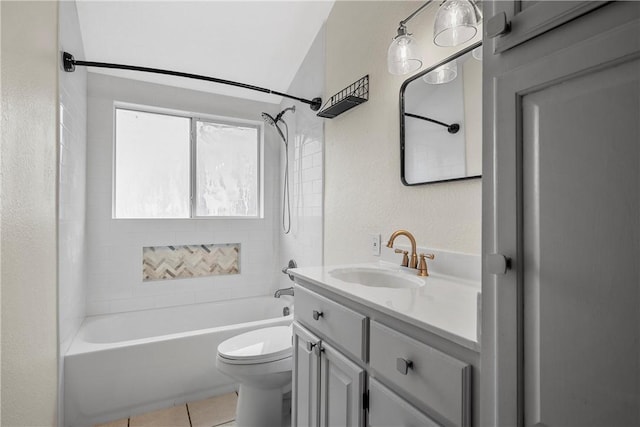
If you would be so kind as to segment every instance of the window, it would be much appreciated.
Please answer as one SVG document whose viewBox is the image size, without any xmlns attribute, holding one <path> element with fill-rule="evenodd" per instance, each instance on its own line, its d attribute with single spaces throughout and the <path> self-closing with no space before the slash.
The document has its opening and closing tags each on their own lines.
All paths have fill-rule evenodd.
<svg viewBox="0 0 640 427">
<path fill-rule="evenodd" d="M 204 217 L 258 217 L 260 210 L 260 125 L 230 120 L 206 119 L 148 112 L 122 108 L 116 108 L 114 171 L 114 218 L 181 218 Z"/>
</svg>

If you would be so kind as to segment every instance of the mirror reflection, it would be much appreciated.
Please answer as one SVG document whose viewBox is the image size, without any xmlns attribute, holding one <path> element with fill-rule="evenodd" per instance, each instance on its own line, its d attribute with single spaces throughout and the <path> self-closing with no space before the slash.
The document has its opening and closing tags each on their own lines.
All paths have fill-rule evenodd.
<svg viewBox="0 0 640 427">
<path fill-rule="evenodd" d="M 482 162 L 481 152 L 482 140 L 482 79 L 481 44 L 477 43 L 446 60 L 405 81 L 401 89 L 401 160 L 402 182 L 406 185 L 414 185 L 480 177 Z"/>
</svg>

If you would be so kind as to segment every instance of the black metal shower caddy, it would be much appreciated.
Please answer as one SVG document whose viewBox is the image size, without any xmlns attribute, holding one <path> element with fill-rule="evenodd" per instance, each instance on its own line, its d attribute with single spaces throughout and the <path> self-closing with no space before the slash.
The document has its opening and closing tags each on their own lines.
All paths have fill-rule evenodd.
<svg viewBox="0 0 640 427">
<path fill-rule="evenodd" d="M 327 101 L 326 106 L 316 115 L 325 118 L 333 118 L 356 106 L 368 101 L 369 95 L 369 75 L 364 76 L 334 95 Z"/>
</svg>

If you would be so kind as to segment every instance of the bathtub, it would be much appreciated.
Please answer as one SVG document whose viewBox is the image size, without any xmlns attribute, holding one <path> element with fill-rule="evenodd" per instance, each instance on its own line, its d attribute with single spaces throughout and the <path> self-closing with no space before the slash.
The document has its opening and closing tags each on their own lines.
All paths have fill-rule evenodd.
<svg viewBox="0 0 640 427">
<path fill-rule="evenodd" d="M 189 401 L 210 397 L 237 389 L 237 385 L 233 380 L 217 371 L 215 365 L 216 347 L 227 338 L 254 329 L 292 323 L 292 300 L 292 298 L 254 297 L 227 301 L 87 317 L 83 323 L 64 359 L 64 392 L 65 426 L 83 427 Z M 288 316 L 282 315 L 284 307 L 289 307 L 291 312 Z"/>
</svg>

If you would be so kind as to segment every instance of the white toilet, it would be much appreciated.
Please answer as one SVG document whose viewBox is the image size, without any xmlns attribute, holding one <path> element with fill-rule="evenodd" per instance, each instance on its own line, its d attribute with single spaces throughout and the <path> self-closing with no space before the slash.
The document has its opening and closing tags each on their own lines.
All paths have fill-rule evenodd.
<svg viewBox="0 0 640 427">
<path fill-rule="evenodd" d="M 236 422 L 239 427 L 268 426 L 282 426 L 282 412 L 283 394 L 291 390 L 292 370 L 292 331 L 291 326 L 277 326 L 250 331 L 230 338 L 221 343 L 217 348 L 216 366 L 219 371 L 231 377 L 240 383 Z"/>
</svg>

